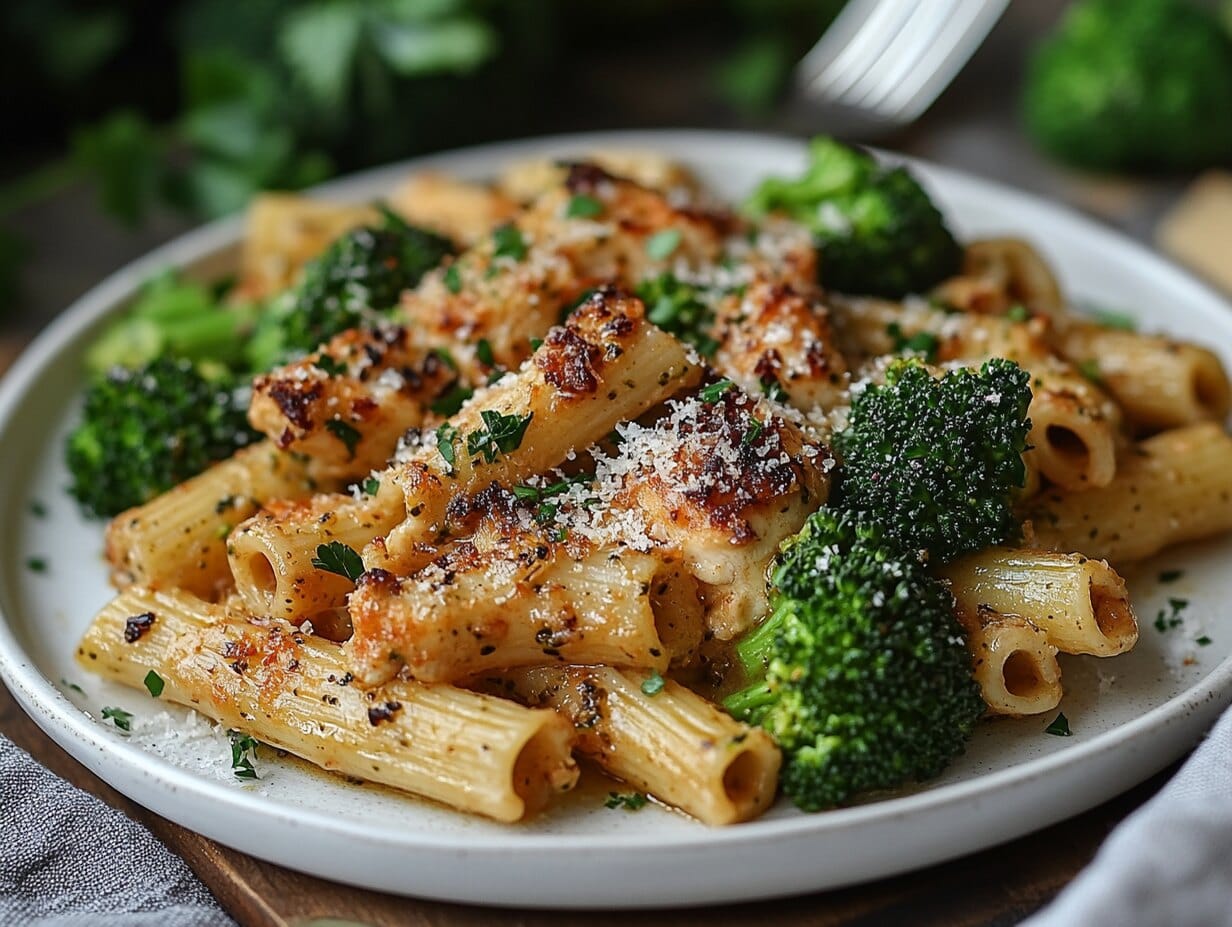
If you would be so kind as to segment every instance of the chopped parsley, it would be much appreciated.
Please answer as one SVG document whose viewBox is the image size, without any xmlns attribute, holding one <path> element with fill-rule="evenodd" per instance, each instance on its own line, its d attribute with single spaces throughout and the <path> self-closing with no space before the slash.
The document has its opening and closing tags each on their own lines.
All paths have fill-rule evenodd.
<svg viewBox="0 0 1232 927">
<path fill-rule="evenodd" d="M 236 778 L 251 780 L 259 778 L 253 763 L 256 757 L 256 752 L 259 742 L 252 736 L 233 730 L 229 732 L 231 747 L 231 764 L 233 773 Z"/>
<path fill-rule="evenodd" d="M 541 347 L 544 342 L 542 338 L 533 337 L 529 339 L 529 341 L 532 351 L 537 351 Z"/>
<path fill-rule="evenodd" d="M 146 688 L 150 695 L 156 698 L 160 696 L 164 690 L 165 682 L 163 678 L 154 670 L 150 670 L 145 676 L 143 681 Z"/>
<path fill-rule="evenodd" d="M 111 720 L 118 729 L 127 732 L 131 731 L 132 714 L 120 708 L 111 706 L 104 706 L 101 711 L 101 715 L 104 720 Z"/>
<path fill-rule="evenodd" d="M 666 229 L 656 233 L 648 238 L 645 243 L 645 252 L 652 260 L 659 261 L 665 260 L 672 255 L 681 243 L 682 235 L 679 229 Z"/>
<path fill-rule="evenodd" d="M 26 567 L 31 571 L 37 573 L 46 573 L 48 568 L 48 563 L 43 557 L 29 557 L 26 561 Z"/>
<path fill-rule="evenodd" d="M 1022 304 L 1016 303 L 1007 310 L 1006 316 L 1010 321 L 1018 323 L 1024 323 L 1029 321 L 1031 317 L 1029 310 Z"/>
<path fill-rule="evenodd" d="M 527 245 L 519 229 L 514 224 L 504 224 L 493 231 L 494 250 L 493 258 L 508 258 L 516 262 L 521 260 L 525 257 L 527 250 Z"/>
<path fill-rule="evenodd" d="M 454 380 L 448 389 L 435 398 L 430 404 L 431 411 L 439 415 L 449 417 L 457 413 L 465 402 L 473 395 L 473 390 L 465 385 L 459 380 Z"/>
<path fill-rule="evenodd" d="M 1064 713 L 1060 713 L 1046 729 L 1045 733 L 1056 736 L 1067 737 L 1072 735 L 1069 722 Z"/>
<path fill-rule="evenodd" d="M 318 358 L 313 361 L 313 366 L 323 371 L 327 376 L 333 377 L 347 373 L 348 368 L 347 364 L 336 360 L 328 354 L 321 354 Z"/>
<path fill-rule="evenodd" d="M 740 443 L 740 448 L 745 448 L 751 446 L 762 434 L 764 430 L 764 425 L 759 419 L 753 418 L 743 436 Z"/>
<path fill-rule="evenodd" d="M 761 388 L 764 395 L 773 402 L 781 403 L 785 403 L 788 397 L 786 392 L 782 385 L 777 378 L 772 377 L 763 377 L 760 381 Z"/>
<path fill-rule="evenodd" d="M 333 541 L 318 546 L 314 557 L 311 562 L 314 568 L 342 576 L 355 583 L 364 572 L 365 568 L 362 559 L 356 551 L 341 541 Z"/>
<path fill-rule="evenodd" d="M 604 210 L 604 204 L 595 197 L 583 194 L 575 194 L 569 201 L 566 207 L 565 214 L 566 218 L 592 218 L 601 214 Z"/>
<path fill-rule="evenodd" d="M 1105 328 L 1124 331 L 1136 331 L 1138 326 L 1137 319 L 1126 313 L 1112 310 L 1098 309 L 1092 312 L 1097 324 Z"/>
<path fill-rule="evenodd" d="M 1208 646 L 1213 642 L 1211 638 L 1207 635 L 1203 635 L 1196 639 L 1195 643 L 1201 646 Z"/>
<path fill-rule="evenodd" d="M 379 492 L 380 486 L 380 480 L 374 476 L 368 476 L 361 484 L 362 491 L 369 496 L 375 496 Z"/>
<path fill-rule="evenodd" d="M 1098 362 L 1092 358 L 1081 361 L 1075 365 L 1080 374 L 1093 383 L 1100 384 L 1102 380 L 1101 371 Z"/>
<path fill-rule="evenodd" d="M 1154 627 L 1158 632 L 1163 633 L 1180 626 L 1183 622 L 1182 612 L 1188 607 L 1190 600 L 1172 597 L 1168 599 L 1168 608 L 1160 609 L 1154 621 Z"/>
<path fill-rule="evenodd" d="M 38 518 L 44 518 L 49 513 L 46 507 L 40 500 L 32 500 L 29 504 L 29 510 L 32 515 Z"/>
<path fill-rule="evenodd" d="M 443 347 L 436 347 L 431 350 L 431 354 L 435 356 L 451 370 L 457 372 L 459 368 L 454 358 L 449 350 Z"/>
<path fill-rule="evenodd" d="M 523 417 L 512 414 L 502 414 L 492 410 L 484 410 L 480 413 L 485 426 L 468 434 L 466 440 L 467 454 L 473 457 L 481 455 L 487 463 L 493 463 L 499 454 L 508 454 L 517 449 L 521 444 L 526 430 L 533 417 L 533 412 Z"/>
<path fill-rule="evenodd" d="M 718 349 L 718 342 L 709 334 L 714 320 L 714 312 L 700 297 L 697 288 L 682 282 L 673 274 L 666 272 L 642 282 L 636 291 L 647 307 L 647 318 L 651 323 L 691 344 L 704 356 L 710 356 Z"/>
<path fill-rule="evenodd" d="M 496 364 L 491 343 L 486 339 L 480 339 L 476 345 L 476 356 L 479 361 L 486 366 L 491 367 L 495 366 Z"/>
<path fill-rule="evenodd" d="M 652 670 L 650 674 L 641 684 L 640 688 L 642 693 L 647 696 L 652 697 L 660 693 L 665 688 L 665 680 L 657 670 Z"/>
<path fill-rule="evenodd" d="M 62 677 L 60 681 L 62 685 L 73 691 L 83 695 L 85 694 L 84 690 L 79 685 L 70 682 Z"/>
<path fill-rule="evenodd" d="M 455 263 L 450 265 L 446 269 L 443 276 L 443 282 L 447 290 L 451 293 L 456 295 L 462 290 L 462 283 L 458 267 Z"/>
<path fill-rule="evenodd" d="M 899 323 L 894 321 L 887 326 L 887 333 L 894 341 L 894 353 L 902 354 L 909 353 L 923 357 L 929 363 L 935 362 L 940 344 L 939 336 L 927 331 L 922 331 L 910 336 L 905 335 Z"/>
<path fill-rule="evenodd" d="M 447 422 L 441 424 L 436 430 L 435 434 L 438 442 L 437 448 L 440 455 L 447 465 L 447 472 L 452 473 L 456 462 L 455 449 L 453 443 L 458 430 Z"/>
<path fill-rule="evenodd" d="M 734 383 L 729 379 L 723 379 L 702 388 L 698 393 L 699 397 L 704 403 L 711 404 L 719 401 L 723 395 L 734 387 Z"/>
<path fill-rule="evenodd" d="M 612 791 L 604 802 L 604 807 L 608 809 L 623 808 L 628 811 L 638 811 L 645 807 L 650 799 L 643 793 L 638 792 L 624 793 L 619 793 Z"/>
<path fill-rule="evenodd" d="M 325 424 L 326 429 L 343 443 L 347 450 L 350 459 L 354 459 L 356 447 L 362 438 L 362 433 L 356 428 L 340 419 L 330 419 Z"/>
<path fill-rule="evenodd" d="M 1169 569 L 1161 572 L 1158 577 L 1159 583 L 1169 584 L 1175 582 L 1184 576 L 1184 570 L 1178 569 Z"/>
<path fill-rule="evenodd" d="M 515 497 L 522 501 L 541 501 L 566 492 L 571 486 L 592 481 L 594 477 L 588 473 L 580 473 L 542 487 L 538 487 L 525 484 L 515 485 L 512 490 Z"/>
</svg>

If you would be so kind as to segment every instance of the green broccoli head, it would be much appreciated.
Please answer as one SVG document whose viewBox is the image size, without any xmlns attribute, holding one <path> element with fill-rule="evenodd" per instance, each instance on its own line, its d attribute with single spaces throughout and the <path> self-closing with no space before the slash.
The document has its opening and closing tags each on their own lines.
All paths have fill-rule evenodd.
<svg viewBox="0 0 1232 927">
<path fill-rule="evenodd" d="M 1083 0 L 1069 9 L 1059 30 L 1036 51 L 1027 74 L 1023 109 L 1028 129 L 1041 147 L 1068 162 L 1094 168 L 1183 169 L 1208 165 L 1232 157 L 1232 41 L 1215 16 L 1181 0 Z"/>
<path fill-rule="evenodd" d="M 853 400 L 848 427 L 834 439 L 843 459 L 837 504 L 883 526 L 886 532 L 908 548 L 925 551 L 939 563 L 1015 537 L 1019 527 L 1012 510 L 1017 490 L 1025 484 L 1026 469 L 1022 458 L 1030 425 L 1027 413 L 1031 398 L 1029 375 L 1013 362 L 995 358 L 977 369 L 956 369 L 938 379 L 918 360 L 896 360 L 887 370 L 885 384 L 868 386 Z"/>
<path fill-rule="evenodd" d="M 397 305 L 402 292 L 417 285 L 422 277 L 455 250 L 451 241 L 436 234 L 411 226 L 393 213 L 385 209 L 381 226 L 364 226 L 344 234 L 321 255 L 305 267 L 302 280 L 294 290 L 269 307 L 261 317 L 247 351 L 252 369 L 264 370 L 312 351 L 342 331 L 379 320 Z"/>
<path fill-rule="evenodd" d="M 728 711 L 771 732 L 783 750 L 782 790 L 800 807 L 811 812 L 845 802 L 857 794 L 935 776 L 961 751 L 984 707 L 949 593 L 913 555 L 874 525 L 859 523 L 853 514 L 822 508 L 784 549 L 773 573 L 772 612 L 768 620 L 738 645 L 737 651 L 753 684 L 724 700 Z"/>
<path fill-rule="evenodd" d="M 82 421 L 67 439 L 66 460 L 72 479 L 70 491 L 87 514 L 106 518 L 147 500 L 205 469 L 210 463 L 228 456 L 256 438 L 246 419 L 247 402 L 237 389 L 237 381 L 223 369 L 167 357 L 136 369 L 117 367 L 94 380 L 87 390 Z"/>
<path fill-rule="evenodd" d="M 815 138 L 810 146 L 810 164 L 798 179 L 768 178 L 759 186 L 745 207 L 754 217 L 778 210 L 807 226 L 815 237 L 820 257 L 821 283 L 836 291 L 894 298 L 925 291 L 960 270 L 961 250 L 926 191 L 906 169 L 884 167 L 869 155 L 828 138 Z"/>
</svg>

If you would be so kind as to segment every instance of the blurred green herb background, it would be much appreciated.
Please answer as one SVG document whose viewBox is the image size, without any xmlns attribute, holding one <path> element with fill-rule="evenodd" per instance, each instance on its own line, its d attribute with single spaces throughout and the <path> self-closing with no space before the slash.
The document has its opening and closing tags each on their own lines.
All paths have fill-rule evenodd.
<svg viewBox="0 0 1232 927">
<path fill-rule="evenodd" d="M 713 105 L 751 114 L 765 108 L 781 90 L 793 63 L 833 18 L 843 0 L 689 0 L 667 4 L 644 0 L 574 3 L 567 0 L 130 0 L 103 4 L 78 0 L 8 0 L 0 11 L 0 39 L 9 86 L 20 88 L 7 107 L 9 143 L 0 163 L 0 219 L 85 177 L 95 182 L 103 211 L 128 227 L 141 222 L 154 207 L 168 207 L 197 219 L 233 213 L 260 189 L 296 189 L 363 166 L 466 143 L 551 130 L 559 124 L 562 90 L 584 79 L 590 57 L 624 44 L 632 50 L 675 43 L 687 54 L 700 44 L 720 50 L 713 72 Z M 13 300 L 19 266 L 28 251 L 14 229 L 0 233 L 0 306 Z"/>
</svg>

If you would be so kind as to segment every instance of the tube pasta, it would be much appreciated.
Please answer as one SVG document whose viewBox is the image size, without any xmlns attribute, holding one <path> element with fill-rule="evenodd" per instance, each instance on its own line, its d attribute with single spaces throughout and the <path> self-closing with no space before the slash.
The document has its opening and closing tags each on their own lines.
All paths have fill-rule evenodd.
<svg viewBox="0 0 1232 927">
<path fill-rule="evenodd" d="M 973 675 L 990 714 L 1016 716 L 1032 715 L 1052 710 L 1060 703 L 1062 692 L 1060 668 L 1056 658 L 1057 648 L 1048 642 L 1045 632 L 1024 618 L 1001 615 L 987 609 L 981 609 L 976 613 L 960 613 L 959 617 L 965 628 L 967 644 L 973 655 Z"/>
<path fill-rule="evenodd" d="M 446 524 L 446 507 L 451 497 L 472 495 L 494 483 L 510 486 L 560 464 L 573 449 L 584 449 L 607 435 L 618 423 L 632 419 L 678 391 L 696 383 L 702 372 L 678 341 L 646 322 L 640 301 L 603 290 L 574 312 L 565 327 L 554 329 L 532 359 L 515 377 L 503 380 L 479 394 L 450 421 L 448 430 L 393 471 L 392 477 L 405 493 L 406 519 L 381 542 L 364 550 L 365 563 L 399 573 L 409 573 L 430 559 L 429 547 Z M 528 423 L 518 445 L 493 456 L 470 451 L 469 443 L 486 429 L 484 414 L 513 416 Z M 442 437 L 448 444 L 448 460 L 440 448 Z"/>
<path fill-rule="evenodd" d="M 112 583 L 120 588 L 136 583 L 159 587 L 176 586 L 208 598 L 232 584 L 227 562 L 227 539 L 234 525 L 251 515 L 263 501 L 271 499 L 297 499 L 307 497 L 317 485 L 305 463 L 264 443 L 243 450 L 145 504 L 122 513 L 109 524 L 106 537 L 106 556 L 110 563 Z"/>
<path fill-rule="evenodd" d="M 651 677 L 646 671 L 620 670 L 609 667 L 555 667 L 545 666 L 504 673 L 496 683 L 501 691 L 512 692 L 536 706 L 551 706 L 569 719 L 577 730 L 577 750 L 612 774 L 711 825 L 728 824 L 750 819 L 764 811 L 773 802 L 781 758 L 778 748 L 763 730 L 743 725 L 685 687 L 668 679 L 654 695 L 643 688 Z"/>
<path fill-rule="evenodd" d="M 966 246 L 962 274 L 942 284 L 934 294 L 944 302 L 962 311 L 996 315 L 1002 315 L 1014 305 L 1023 305 L 1036 314 L 1057 318 L 1064 310 L 1064 300 L 1059 286 L 1050 268 L 1031 244 L 1017 238 L 997 238 L 973 241 Z"/>
<path fill-rule="evenodd" d="M 1024 618 L 1043 632 L 1049 644 L 1060 651 L 1108 657 L 1130 650 L 1138 640 L 1138 627 L 1124 580 L 1105 563 L 1076 554 L 993 547 L 945 566 L 939 574 L 947 580 L 960 609 L 971 614 L 986 608 L 1006 616 Z"/>
<path fill-rule="evenodd" d="M 389 205 L 411 224 L 434 229 L 462 243 L 473 244 L 488 234 L 494 227 L 513 218 L 518 205 L 499 191 L 485 185 L 463 181 L 440 173 L 426 171 L 411 175 L 390 194 Z"/>
<path fill-rule="evenodd" d="M 161 698 L 194 708 L 211 718 L 332 771 L 396 787 L 468 811 L 511 823 L 537 811 L 575 784 L 579 772 L 570 755 L 570 727 L 552 712 L 524 708 L 507 701 L 454 688 L 400 681 L 367 693 L 351 685 L 338 647 L 278 622 L 252 624 L 181 592 L 159 592 L 135 586 L 124 591 L 97 615 L 79 645 L 78 658 L 84 666 L 138 689 L 151 669 L 165 681 Z M 149 629 L 130 641 L 125 631 L 132 616 L 150 616 Z"/>
<path fill-rule="evenodd" d="M 1160 336 L 1152 336 L 1082 323 L 1074 323 L 1060 328 L 1055 335 L 1055 344 L 1061 354 L 1075 363 L 1094 366 L 1104 388 L 1123 408 L 1130 423 L 1139 431 L 1167 429 L 1208 421 L 1223 422 L 1232 406 L 1232 394 L 1227 375 L 1218 357 L 1208 349 Z"/>
<path fill-rule="evenodd" d="M 652 555 L 601 548 L 575 560 L 559 546 L 542 545 L 480 557 L 468 546 L 453 558 L 446 556 L 418 574 L 401 580 L 380 569 L 363 575 L 348 604 L 355 632 L 347 646 L 353 669 L 366 684 L 387 680 L 403 663 L 411 677 L 428 682 L 451 682 L 490 670 L 552 661 L 646 667 L 665 672 L 672 657 L 657 627 L 675 621 L 674 614 L 655 615 L 650 590 L 661 583 L 662 563 Z M 701 624 L 699 614 L 683 623 L 696 634 L 683 648 L 686 657 L 700 644 Z"/>
<path fill-rule="evenodd" d="M 1227 465 L 1232 456 L 1232 438 L 1213 422 L 1165 431 L 1134 446 L 1123 458 L 1115 479 L 1103 488 L 1073 494 L 1057 490 L 1044 492 L 1024 508 L 1024 515 L 1032 521 L 1036 546 L 1054 550 L 1083 550 L 1088 556 L 1117 564 L 1146 558 L 1169 546 L 1232 530 L 1232 469 Z"/>
</svg>

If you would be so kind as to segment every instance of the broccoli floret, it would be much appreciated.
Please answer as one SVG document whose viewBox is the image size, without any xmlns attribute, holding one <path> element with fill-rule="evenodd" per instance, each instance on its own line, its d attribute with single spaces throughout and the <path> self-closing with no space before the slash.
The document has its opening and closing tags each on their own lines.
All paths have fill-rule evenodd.
<svg viewBox="0 0 1232 927">
<path fill-rule="evenodd" d="M 410 225 L 390 211 L 384 209 L 382 225 L 357 228 L 341 236 L 321 255 L 306 266 L 300 284 L 263 313 L 246 351 L 252 369 L 261 371 L 308 353 L 342 331 L 379 320 L 397 305 L 402 292 L 417 285 L 423 275 L 456 250 L 448 239 Z"/>
<path fill-rule="evenodd" d="M 854 515 L 824 508 L 810 517 L 803 530 L 785 547 L 773 572 L 772 615 L 736 647 L 752 685 L 728 697 L 723 704 L 737 717 L 763 727 L 779 742 L 785 756 L 781 787 L 797 806 L 812 812 L 844 802 L 859 793 L 932 777 L 959 753 L 984 708 L 950 594 L 909 551 L 902 548 L 875 526 L 858 523 Z"/>
<path fill-rule="evenodd" d="M 226 457 L 255 438 L 246 420 L 247 403 L 234 376 L 221 366 L 195 363 L 187 359 L 163 357 L 137 369 L 118 367 L 95 379 L 87 389 L 82 422 L 67 439 L 66 458 L 72 481 L 70 491 L 87 514 L 106 518 L 145 501 L 205 469 L 212 462 Z"/>
<path fill-rule="evenodd" d="M 762 182 L 745 207 L 755 217 L 779 210 L 808 227 L 814 235 L 820 258 L 820 278 L 825 287 L 841 292 L 896 297 L 922 292 L 960 270 L 961 250 L 926 191 L 904 167 L 886 168 L 867 154 L 822 136 L 811 141 L 809 165 L 799 179 L 769 178 Z"/>
<path fill-rule="evenodd" d="M 1232 42 L 1215 16 L 1190 3 L 1173 0 L 1083 0 L 1069 9 L 1059 30 L 1037 50 L 1030 65 L 1025 86 L 1024 111 L 1027 128 L 1041 147 L 1068 162 L 1092 168 L 1184 169 L 1209 165 L 1232 157 Z"/>
<path fill-rule="evenodd" d="M 110 325 L 86 353 L 85 362 L 88 372 L 99 376 L 116 365 L 135 369 L 163 355 L 199 360 L 208 360 L 230 365 L 242 362 L 243 334 L 254 325 L 256 308 L 249 305 L 221 306 L 211 288 L 196 282 L 182 279 L 175 270 L 167 270 L 149 280 L 125 315 Z"/>
<path fill-rule="evenodd" d="M 937 379 L 917 360 L 897 360 L 887 369 L 885 385 L 870 385 L 854 398 L 847 428 L 834 437 L 842 458 L 837 504 L 881 525 L 892 538 L 912 549 L 926 551 L 935 562 L 945 562 L 960 555 L 1015 538 L 1019 528 L 1012 509 L 1016 491 L 1025 484 L 1026 471 L 1022 456 L 1030 426 L 1027 412 L 1031 397 L 1028 374 L 1013 362 L 994 358 L 977 369 L 956 369 Z"/>
</svg>

